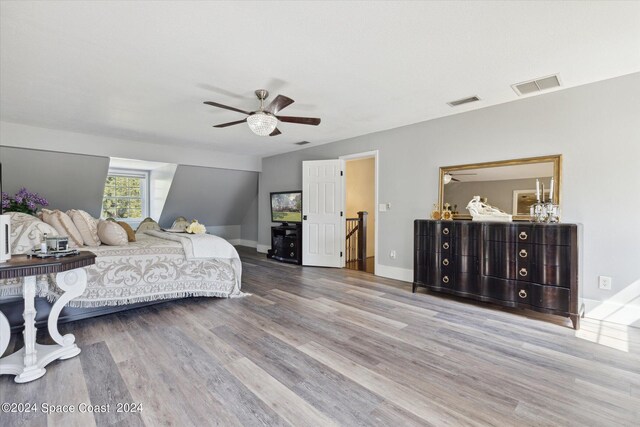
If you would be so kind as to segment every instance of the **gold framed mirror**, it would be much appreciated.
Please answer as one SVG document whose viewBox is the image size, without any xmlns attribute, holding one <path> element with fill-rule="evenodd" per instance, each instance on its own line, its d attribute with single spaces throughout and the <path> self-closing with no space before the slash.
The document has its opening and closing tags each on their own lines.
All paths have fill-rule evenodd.
<svg viewBox="0 0 640 427">
<path fill-rule="evenodd" d="M 562 155 L 550 155 L 545 156 L 440 167 L 439 186 L 439 207 L 441 211 L 447 202 L 450 206 L 454 219 L 472 219 L 465 207 L 471 198 L 477 195 L 486 199 L 487 203 L 512 215 L 514 220 L 530 220 L 529 209 L 530 205 L 536 202 L 536 178 L 540 183 L 540 196 L 544 195 L 544 200 L 552 199 L 553 203 L 560 205 L 561 175 Z M 553 188 L 549 187 L 553 181 Z"/>
</svg>

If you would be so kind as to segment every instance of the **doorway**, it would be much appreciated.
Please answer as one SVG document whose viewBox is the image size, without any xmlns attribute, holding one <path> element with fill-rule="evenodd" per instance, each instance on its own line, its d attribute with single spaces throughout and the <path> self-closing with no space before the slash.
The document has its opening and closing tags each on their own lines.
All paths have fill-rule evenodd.
<svg viewBox="0 0 640 427">
<path fill-rule="evenodd" d="M 377 234 L 377 151 L 357 154 L 341 157 L 345 162 L 345 192 L 345 268 L 363 271 L 374 274 L 377 248 L 376 238 Z"/>
</svg>

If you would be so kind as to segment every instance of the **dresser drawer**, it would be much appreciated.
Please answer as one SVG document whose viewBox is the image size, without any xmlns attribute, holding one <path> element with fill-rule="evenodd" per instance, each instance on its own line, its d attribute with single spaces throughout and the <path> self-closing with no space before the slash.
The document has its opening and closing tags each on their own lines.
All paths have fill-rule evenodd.
<svg viewBox="0 0 640 427">
<path fill-rule="evenodd" d="M 569 312 L 570 297 L 570 293 L 569 289 L 552 286 L 547 286 L 535 284 L 530 284 L 531 295 L 530 304 L 537 307 L 565 312 Z"/>
<path fill-rule="evenodd" d="M 470 240 L 476 240 L 482 238 L 480 233 L 482 224 L 477 222 L 454 221 L 453 226 L 454 236 L 466 242 Z"/>
<path fill-rule="evenodd" d="M 414 235 L 417 236 L 428 236 L 430 235 L 429 231 L 429 227 L 430 221 L 424 220 L 415 220 L 414 223 Z"/>
<path fill-rule="evenodd" d="M 514 242 L 505 242 L 488 240 L 483 242 L 484 246 L 484 260 L 488 259 L 495 260 L 499 258 L 507 262 L 516 262 L 518 258 L 517 251 L 518 246 L 522 246 L 524 244 L 518 244 Z M 529 253 L 527 252 L 527 257 Z"/>
<path fill-rule="evenodd" d="M 514 282 L 515 287 L 516 301 L 522 304 L 530 304 L 531 298 L 530 283 L 519 281 Z"/>
<path fill-rule="evenodd" d="M 416 250 L 414 253 L 414 281 L 420 283 L 425 283 L 428 281 L 429 263 L 429 253 L 424 251 Z"/>
<path fill-rule="evenodd" d="M 439 235 L 446 236 L 451 236 L 453 233 L 453 229 L 454 225 L 453 221 L 442 221 L 420 220 L 414 220 L 414 231 L 416 235 L 425 235 L 434 237 Z"/>
<path fill-rule="evenodd" d="M 569 288 L 571 277 L 570 265 L 568 263 L 564 265 L 547 265 L 541 264 L 533 266 L 535 272 L 532 281 L 545 285 L 549 285 Z"/>
<path fill-rule="evenodd" d="M 296 258 L 298 253 L 297 249 L 285 248 L 283 249 L 283 253 L 281 256 L 285 258 L 295 259 Z"/>
<path fill-rule="evenodd" d="M 414 246 L 416 250 L 423 250 L 431 252 L 442 252 L 447 251 L 452 254 L 453 249 L 453 245 L 451 237 L 446 236 L 423 236 L 419 235 L 414 237 Z"/>
<path fill-rule="evenodd" d="M 536 224 L 534 227 L 534 243 L 544 245 L 556 245 L 567 246 L 571 245 L 577 231 L 577 226 L 570 224 Z"/>
<path fill-rule="evenodd" d="M 529 225 L 513 224 L 484 224 L 483 239 L 485 240 L 503 242 L 510 242 L 531 243 L 534 241 L 533 236 L 533 226 Z"/>
<path fill-rule="evenodd" d="M 429 259 L 429 268 L 432 268 L 433 270 L 454 271 L 454 261 L 450 254 L 437 252 L 432 252 L 427 255 Z"/>
<path fill-rule="evenodd" d="M 455 284 L 453 272 L 452 270 L 442 270 L 434 275 L 433 285 L 441 287 L 449 288 L 453 289 Z"/>
<path fill-rule="evenodd" d="M 567 264 L 571 254 L 571 249 L 569 246 L 536 244 L 534 247 L 534 258 L 536 264 L 553 265 L 560 265 Z"/>
<path fill-rule="evenodd" d="M 478 244 L 479 240 L 472 239 L 470 240 L 466 240 L 462 238 L 457 234 L 455 234 L 452 240 L 453 253 L 457 255 L 468 256 L 478 256 L 479 252 L 479 246 Z"/>
<path fill-rule="evenodd" d="M 459 272 L 457 270 L 455 273 L 453 289 L 457 291 L 469 294 L 473 294 L 477 295 L 479 292 L 479 275 L 476 273 Z"/>
<path fill-rule="evenodd" d="M 478 261 L 477 257 L 467 256 L 454 256 L 454 264 L 456 273 L 469 273 L 478 274 Z"/>
<path fill-rule="evenodd" d="M 283 244 L 283 248 L 286 249 L 293 249 L 297 248 L 297 238 L 295 237 L 285 237 Z"/>
<path fill-rule="evenodd" d="M 513 281 L 493 277 L 483 276 L 480 285 L 480 293 L 482 296 L 497 300 L 512 302 L 516 301 L 516 287 Z"/>
</svg>

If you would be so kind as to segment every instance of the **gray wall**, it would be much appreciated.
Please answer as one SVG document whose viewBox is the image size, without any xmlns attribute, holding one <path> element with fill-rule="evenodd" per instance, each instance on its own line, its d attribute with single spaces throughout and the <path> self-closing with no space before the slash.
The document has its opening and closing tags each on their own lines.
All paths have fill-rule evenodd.
<svg viewBox="0 0 640 427">
<path fill-rule="evenodd" d="M 473 196 L 477 195 L 487 198 L 490 205 L 511 214 L 513 210 L 513 190 L 531 190 L 536 188 L 536 178 L 522 179 L 490 181 L 451 182 L 445 186 L 444 203 L 450 203 L 453 211 L 453 205 L 457 204 L 459 214 L 469 214 L 466 206 Z M 551 177 L 540 177 L 541 182 L 548 183 Z"/>
<path fill-rule="evenodd" d="M 24 186 L 30 191 L 35 192 L 48 199 L 51 208 L 65 211 L 69 209 L 83 209 L 95 217 L 99 217 L 105 182 L 109 165 L 109 158 L 85 155 L 62 153 L 38 150 L 24 149 L 0 146 L 0 160 L 3 166 L 3 191 L 12 195 Z"/>
<path fill-rule="evenodd" d="M 250 205 L 246 213 L 241 225 L 241 239 L 253 242 L 257 242 L 258 238 L 258 190 L 256 185 L 256 192 Z"/>
<path fill-rule="evenodd" d="M 189 219 L 196 218 L 200 222 L 209 226 L 241 225 L 257 193 L 258 179 L 258 173 L 254 172 L 192 166 L 178 165 L 159 223 L 163 227 L 170 227 L 177 216 L 183 216 Z"/>
<path fill-rule="evenodd" d="M 391 211 L 379 212 L 379 262 L 383 265 L 412 270 L 413 219 L 428 217 L 433 203 L 437 201 L 439 166 L 472 163 L 555 154 L 563 154 L 562 189 L 562 209 L 564 222 L 584 223 L 583 261 L 583 296 L 595 300 L 606 300 L 640 286 L 640 224 L 636 216 L 640 209 L 640 168 L 638 164 L 640 157 L 640 73 L 520 100 L 508 103 L 263 159 L 263 171 L 260 177 L 259 212 L 259 244 L 269 246 L 269 192 L 301 187 L 301 160 L 328 159 L 359 152 L 379 149 L 379 203 L 392 203 Z M 598 290 L 597 275 L 613 276 L 613 291 Z M 640 294 L 625 297 L 639 304 Z M 390 250 L 397 250 L 397 259 L 389 259 Z"/>
</svg>

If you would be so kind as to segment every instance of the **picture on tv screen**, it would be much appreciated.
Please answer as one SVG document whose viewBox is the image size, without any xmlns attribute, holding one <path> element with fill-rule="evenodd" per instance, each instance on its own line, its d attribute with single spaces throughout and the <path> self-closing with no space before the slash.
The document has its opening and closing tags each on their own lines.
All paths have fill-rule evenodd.
<svg viewBox="0 0 640 427">
<path fill-rule="evenodd" d="M 302 218 L 302 193 L 299 191 L 295 192 L 291 192 L 271 193 L 271 202 L 272 222 L 281 222 L 285 223 L 292 222 L 301 222 Z"/>
</svg>

